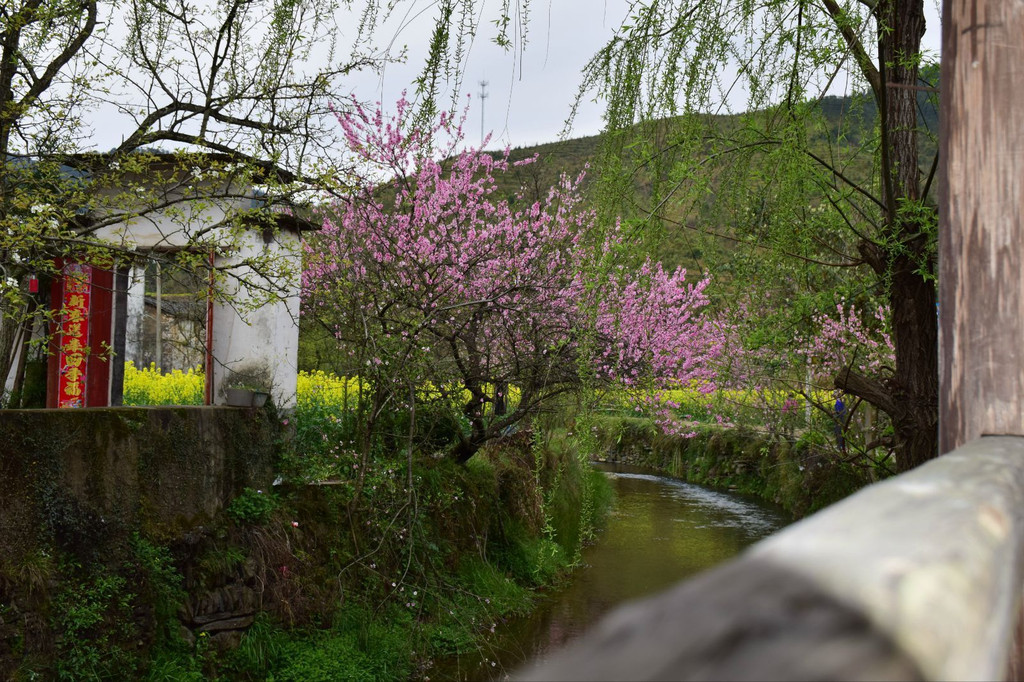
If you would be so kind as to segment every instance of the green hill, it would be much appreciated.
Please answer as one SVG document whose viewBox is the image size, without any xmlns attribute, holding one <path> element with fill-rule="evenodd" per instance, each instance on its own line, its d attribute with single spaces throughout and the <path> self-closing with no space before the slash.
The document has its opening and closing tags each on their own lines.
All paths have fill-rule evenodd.
<svg viewBox="0 0 1024 682">
<path fill-rule="evenodd" d="M 684 182 L 673 177 L 673 168 L 684 152 L 672 142 L 686 122 L 680 117 L 637 128 L 631 141 L 613 151 L 605 134 L 566 140 L 511 150 L 510 159 L 516 161 L 537 156 L 537 163 L 520 166 L 497 178 L 499 196 L 531 202 L 542 199 L 563 172 L 573 177 L 590 165 L 584 187 L 595 207 L 603 201 L 615 206 L 612 212 L 638 224 L 651 212 L 653 196 L 662 197 L 667 189 Z M 810 151 L 833 164 L 846 177 L 865 186 L 873 186 L 874 156 L 878 132 L 876 126 L 877 110 L 873 100 L 865 95 L 823 97 L 807 117 L 806 142 Z M 704 272 L 706 255 L 732 249 L 732 235 L 726 224 L 719 236 L 697 235 L 683 227 L 695 227 L 695 214 L 714 220 L 704 207 L 680 204 L 672 199 L 659 204 L 659 223 L 644 240 L 652 256 L 670 266 L 680 265 L 692 271 Z M 938 115 L 937 95 L 925 89 L 918 93 L 920 162 L 923 177 L 927 177 L 937 150 Z M 733 179 L 747 177 L 750 170 L 708 166 L 707 177 L 700 180 L 708 186 L 708 205 L 723 191 L 737 192 Z M 702 117 L 706 134 L 726 138 L 748 123 L 743 115 Z M 777 111 L 754 113 L 760 124 L 770 127 L 769 119 L 783 115 Z M 609 186 L 616 185 L 621 198 L 608 202 Z M 620 167 L 609 172 L 609 158 Z M 932 182 L 930 191 L 934 194 L 937 182 Z M 609 174 L 620 179 L 609 182 Z M 756 189 L 747 187 L 754 197 Z"/>
</svg>

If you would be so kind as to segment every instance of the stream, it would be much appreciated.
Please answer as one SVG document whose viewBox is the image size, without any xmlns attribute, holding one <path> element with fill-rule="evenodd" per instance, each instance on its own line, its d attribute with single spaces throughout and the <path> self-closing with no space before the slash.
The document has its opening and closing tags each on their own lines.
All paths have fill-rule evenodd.
<svg viewBox="0 0 1024 682">
<path fill-rule="evenodd" d="M 581 634 L 610 610 L 625 601 L 651 595 L 687 577 L 729 559 L 753 543 L 789 523 L 786 513 L 757 499 L 712 490 L 634 468 L 611 465 L 595 465 L 612 479 L 617 501 L 595 543 L 583 550 L 582 566 L 573 573 L 570 583 L 545 595 L 530 615 L 512 619 L 498 626 L 479 651 L 437 662 L 428 674 L 431 680 L 475 680 L 502 679 L 532 658 L 543 657 Z"/>
</svg>

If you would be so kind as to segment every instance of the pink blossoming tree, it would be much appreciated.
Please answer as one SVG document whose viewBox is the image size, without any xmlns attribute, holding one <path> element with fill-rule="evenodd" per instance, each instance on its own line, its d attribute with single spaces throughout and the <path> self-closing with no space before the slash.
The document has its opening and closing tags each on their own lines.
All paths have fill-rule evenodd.
<svg viewBox="0 0 1024 682">
<path fill-rule="evenodd" d="M 496 196 L 496 177 L 511 170 L 508 152 L 495 156 L 476 149 L 462 149 L 461 123 L 443 115 L 429 132 L 408 126 L 409 106 L 401 100 L 393 119 L 355 104 L 338 119 L 363 172 L 350 195 L 336 204 L 319 237 L 309 245 L 303 283 L 306 312 L 330 329 L 346 352 L 358 361 L 360 375 L 372 385 L 375 397 L 371 411 L 415 408 L 416 402 L 439 396 L 458 409 L 463 426 L 448 454 L 464 463 L 485 443 L 589 381 L 652 390 L 681 383 L 713 381 L 712 360 L 721 350 L 720 333 L 700 314 L 707 303 L 707 280 L 687 284 L 683 270 L 670 273 L 650 261 L 630 269 L 617 227 L 602 229 L 580 201 L 580 178 L 562 180 L 541 202 L 512 204 Z"/>
<path fill-rule="evenodd" d="M 830 312 L 813 315 L 815 334 L 809 338 L 797 339 L 800 346 L 799 353 L 806 357 L 818 376 L 829 379 L 849 373 L 880 378 L 885 371 L 892 373 L 895 360 L 894 345 L 889 331 L 890 313 L 888 307 L 881 305 L 875 306 L 873 310 L 866 312 L 842 299 L 835 307 L 834 313 Z"/>
</svg>

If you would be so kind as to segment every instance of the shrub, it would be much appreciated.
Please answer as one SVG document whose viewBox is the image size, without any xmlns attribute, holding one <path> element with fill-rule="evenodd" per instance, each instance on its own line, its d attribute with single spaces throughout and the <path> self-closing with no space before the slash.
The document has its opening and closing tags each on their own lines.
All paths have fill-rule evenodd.
<svg viewBox="0 0 1024 682">
<path fill-rule="evenodd" d="M 272 493 L 265 493 L 261 490 L 255 490 L 247 488 L 230 503 L 227 510 L 228 514 L 239 524 L 262 524 L 267 522 L 278 506 L 277 496 Z"/>
</svg>

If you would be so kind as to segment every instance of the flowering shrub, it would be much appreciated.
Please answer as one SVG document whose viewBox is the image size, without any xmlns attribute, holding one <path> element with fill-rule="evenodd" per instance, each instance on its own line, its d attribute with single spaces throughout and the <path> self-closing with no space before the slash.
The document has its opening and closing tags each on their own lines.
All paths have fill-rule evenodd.
<svg viewBox="0 0 1024 682">
<path fill-rule="evenodd" d="M 408 124 L 408 103 L 402 100 L 392 120 L 352 103 L 351 113 L 338 116 L 351 150 L 369 174 L 344 201 L 338 201 L 320 233 L 308 243 L 303 281 L 304 311 L 331 329 L 366 381 L 397 410 L 412 411 L 411 397 L 428 385 L 438 394 L 431 407 L 453 407 L 467 430 L 457 434 L 450 454 L 465 462 L 486 442 L 588 382 L 626 385 L 638 393 L 681 382 L 713 380 L 711 361 L 720 351 L 719 331 L 703 318 L 708 280 L 687 283 L 683 269 L 667 273 L 658 263 L 631 264 L 618 225 L 598 225 L 595 213 L 582 205 L 579 178 L 565 178 L 533 204 L 496 197 L 496 174 L 508 172 L 513 165 L 508 154 L 493 156 L 474 149 L 463 150 L 461 124 L 443 115 L 433 129 L 424 131 Z M 515 401 L 504 395 L 506 385 L 519 387 Z M 376 187 L 373 178 L 389 178 L 387 187 Z"/>
<path fill-rule="evenodd" d="M 893 343 L 889 333 L 890 310 L 885 306 L 877 306 L 873 312 L 866 315 L 853 304 L 847 306 L 845 301 L 840 301 L 836 306 L 835 314 L 814 315 L 814 323 L 819 329 L 813 338 L 800 340 L 802 346 L 799 351 L 815 365 L 819 374 L 827 378 L 849 369 L 867 375 L 875 375 L 884 367 L 893 368 L 895 353 Z"/>
<path fill-rule="evenodd" d="M 153 363 L 147 368 L 138 368 L 130 361 L 125 361 L 123 404 L 139 406 L 154 405 L 203 405 L 205 382 L 205 375 L 199 367 L 183 372 L 176 369 L 164 375 Z"/>
<path fill-rule="evenodd" d="M 285 464 L 290 476 L 308 480 L 324 480 L 350 476 L 359 459 L 355 449 L 358 438 L 357 413 L 361 397 L 368 387 L 357 377 L 339 377 L 331 373 L 316 370 L 311 372 L 301 371 L 298 376 L 294 422 L 295 436 L 291 444 L 293 459 Z"/>
</svg>

